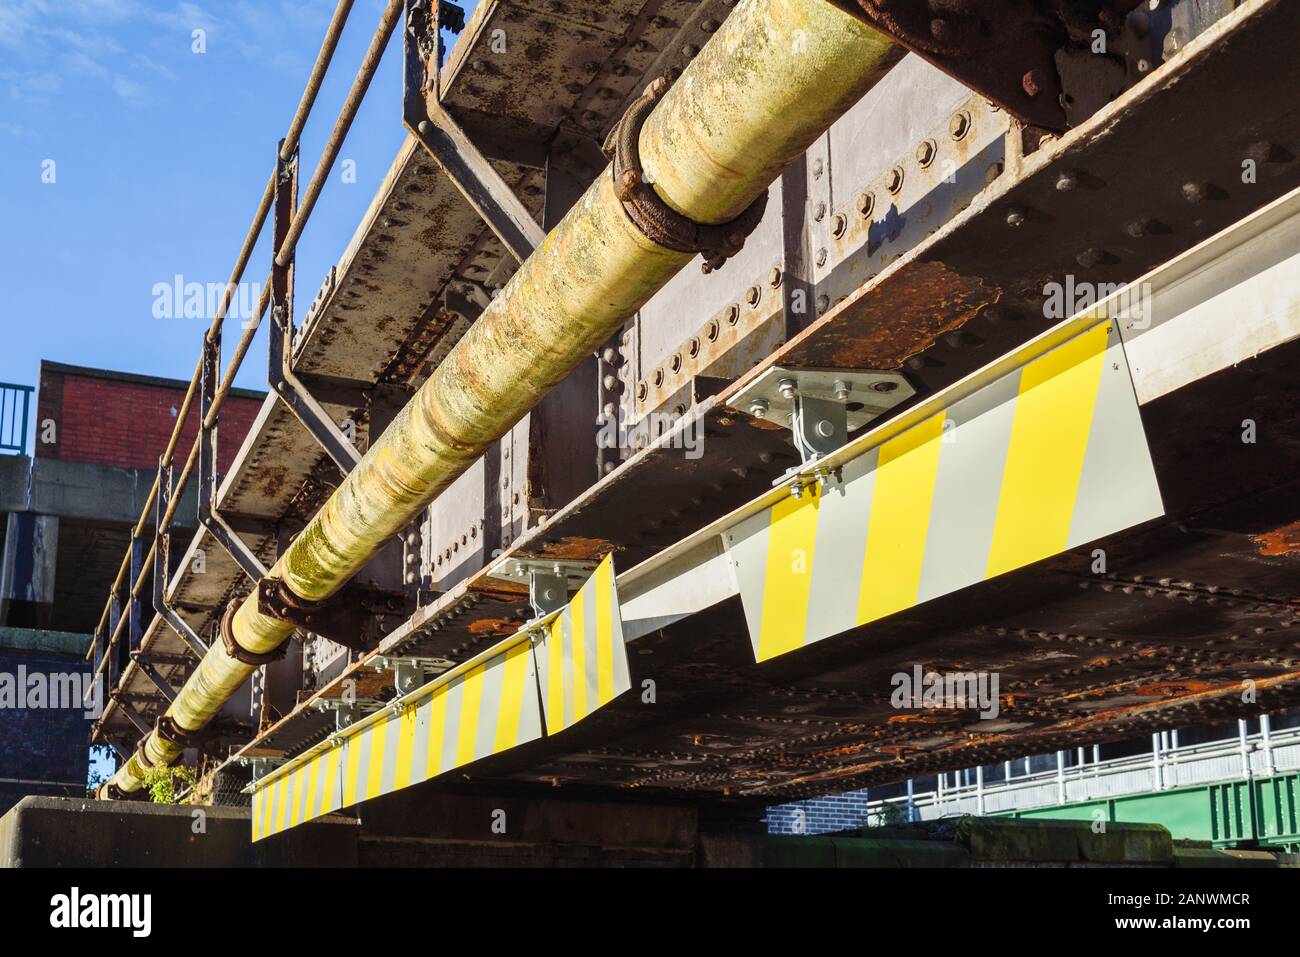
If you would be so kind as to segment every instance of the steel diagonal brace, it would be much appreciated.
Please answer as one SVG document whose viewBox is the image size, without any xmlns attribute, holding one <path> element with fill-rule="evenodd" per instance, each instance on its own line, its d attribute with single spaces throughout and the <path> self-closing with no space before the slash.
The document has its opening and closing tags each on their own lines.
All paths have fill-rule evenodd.
<svg viewBox="0 0 1300 957">
<path fill-rule="evenodd" d="M 128 700 L 120 693 L 115 691 L 110 694 L 110 698 L 114 701 L 122 712 L 142 735 L 147 735 L 153 730 L 152 726 L 145 720 Z"/>
<path fill-rule="evenodd" d="M 176 692 L 157 668 L 141 651 L 131 652 L 131 660 L 135 662 L 137 666 L 150 680 L 169 703 L 174 702 L 176 697 Z"/>
<path fill-rule="evenodd" d="M 426 70 L 425 62 L 438 63 L 438 35 L 436 19 L 431 22 L 428 4 L 423 0 L 408 0 L 404 36 L 404 124 L 511 254 L 521 263 L 544 241 L 545 233 L 522 202 L 446 110 L 437 104 L 437 70 Z"/>
<path fill-rule="evenodd" d="M 268 381 L 272 389 L 345 475 L 360 461 L 360 455 L 355 446 L 332 420 L 329 414 L 292 370 L 294 330 L 293 312 L 294 258 L 281 264 L 276 253 L 283 245 L 292 223 L 297 201 L 298 152 L 286 160 L 281 157 L 282 140 L 277 149 L 276 183 L 274 197 L 272 285 L 270 305 L 271 319 L 269 346 Z"/>
<path fill-rule="evenodd" d="M 158 477 L 158 493 L 155 505 L 155 540 L 152 599 L 154 610 L 201 659 L 209 647 L 188 624 L 168 605 L 165 594 L 167 578 L 170 568 L 170 529 L 164 520 L 173 492 L 173 472 L 170 466 L 165 467 L 160 463 Z M 133 655 L 139 666 L 158 684 L 151 667 Z M 167 694 L 163 686 L 159 684 L 159 690 Z M 168 695 L 169 700 L 174 700 L 174 695 Z"/>
<path fill-rule="evenodd" d="M 216 333 L 204 338 L 201 379 L 199 462 L 198 520 L 226 550 L 250 579 L 256 582 L 267 575 L 267 569 L 218 512 L 216 500 L 217 488 L 216 461 L 218 429 L 215 423 L 210 426 L 206 424 L 216 391 L 220 365 L 220 334 Z"/>
</svg>

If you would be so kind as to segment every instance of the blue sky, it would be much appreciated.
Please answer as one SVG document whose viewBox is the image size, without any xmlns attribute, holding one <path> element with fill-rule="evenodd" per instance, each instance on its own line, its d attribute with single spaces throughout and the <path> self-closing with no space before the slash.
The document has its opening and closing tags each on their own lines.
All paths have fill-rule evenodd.
<svg viewBox="0 0 1300 957">
<path fill-rule="evenodd" d="M 0 343 L 0 380 L 35 385 L 40 359 L 178 378 L 192 372 L 207 318 L 155 318 L 156 285 L 181 274 L 187 282 L 226 282 L 336 2 L 320 0 L 0 0 L 0 285 L 5 297 Z M 306 305 L 345 247 L 402 142 L 400 36 L 395 34 L 298 250 L 298 303 Z M 382 0 L 357 0 L 303 139 L 301 183 L 309 177 L 383 9 Z M 247 358 L 237 384 L 265 388 L 265 344 Z M 266 242 L 255 251 L 245 280 L 261 283 L 270 267 Z M 355 184 L 342 181 L 344 160 L 355 161 Z M 194 30 L 202 30 L 205 52 L 195 52 Z M 238 324 L 227 324 L 226 342 L 233 345 Z"/>
</svg>

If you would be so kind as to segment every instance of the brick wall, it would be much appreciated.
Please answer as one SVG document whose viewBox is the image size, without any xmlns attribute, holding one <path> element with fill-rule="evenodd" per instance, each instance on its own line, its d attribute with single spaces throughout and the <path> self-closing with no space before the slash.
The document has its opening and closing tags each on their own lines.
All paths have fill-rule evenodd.
<svg viewBox="0 0 1300 957">
<path fill-rule="evenodd" d="M 859 828 L 867 825 L 867 789 L 808 800 L 768 808 L 765 820 L 770 834 L 823 834 Z"/>
<path fill-rule="evenodd" d="M 4 700 L 0 709 L 0 816 L 26 794 L 83 796 L 88 771 L 90 723 L 81 708 L 19 708 Z M 89 666 L 77 657 L 0 648 L 0 672 L 17 680 L 20 665 L 25 666 L 27 675 L 85 673 Z"/>
<path fill-rule="evenodd" d="M 154 469 L 175 425 L 187 386 L 185 382 L 94 370 L 42 362 L 37 402 L 35 455 L 41 457 L 138 469 Z M 222 404 L 220 421 L 218 471 L 226 472 L 262 404 L 262 394 L 235 389 Z M 198 403 L 196 398 L 183 429 L 176 459 L 183 464 L 198 427 Z"/>
</svg>

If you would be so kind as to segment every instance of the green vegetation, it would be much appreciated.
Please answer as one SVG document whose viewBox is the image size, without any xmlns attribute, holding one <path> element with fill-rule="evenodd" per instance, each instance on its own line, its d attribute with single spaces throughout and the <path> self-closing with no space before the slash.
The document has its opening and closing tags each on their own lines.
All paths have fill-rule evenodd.
<svg viewBox="0 0 1300 957">
<path fill-rule="evenodd" d="M 144 776 L 145 787 L 153 803 L 168 804 L 177 804 L 177 794 L 194 785 L 196 778 L 196 772 L 188 767 L 180 765 L 177 766 L 159 766 L 148 769 Z"/>
</svg>

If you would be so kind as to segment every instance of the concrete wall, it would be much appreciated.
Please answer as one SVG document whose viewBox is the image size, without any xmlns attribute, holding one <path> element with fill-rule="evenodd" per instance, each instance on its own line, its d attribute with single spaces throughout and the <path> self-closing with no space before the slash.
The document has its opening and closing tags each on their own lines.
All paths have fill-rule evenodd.
<svg viewBox="0 0 1300 957">
<path fill-rule="evenodd" d="M 1276 866 L 1296 863 L 1293 857 L 1263 852 L 1226 852 L 1199 845 L 1176 845 L 1162 826 L 1116 823 L 1099 835 L 1085 822 L 966 819 L 942 827 L 882 828 L 858 835 L 801 837 L 700 830 L 691 810 L 542 799 L 515 805 L 523 829 L 512 835 L 483 835 L 483 799 L 444 798 L 389 808 L 406 813 L 405 826 L 394 828 L 399 819 L 361 821 L 329 816 L 252 845 L 248 810 L 29 797 L 0 819 L 0 867 L 203 867 L 296 866 L 300 867 L 443 866 L 887 867 L 1083 867 Z"/>
<path fill-rule="evenodd" d="M 235 808 L 166 806 L 142 802 L 108 802 L 32 797 L 23 800 L 0 820 L 0 867 L 250 867 L 255 866 L 356 867 L 356 822 L 332 817 L 295 828 L 283 841 L 252 843 L 249 810 Z"/>
</svg>

